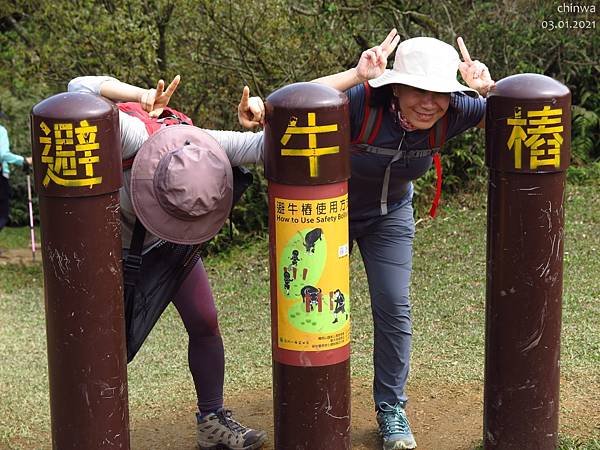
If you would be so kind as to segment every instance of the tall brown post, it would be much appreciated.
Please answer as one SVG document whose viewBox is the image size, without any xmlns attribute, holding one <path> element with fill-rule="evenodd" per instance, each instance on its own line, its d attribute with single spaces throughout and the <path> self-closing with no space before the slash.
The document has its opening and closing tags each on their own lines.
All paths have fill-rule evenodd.
<svg viewBox="0 0 600 450">
<path fill-rule="evenodd" d="M 279 89 L 266 99 L 265 172 L 269 181 L 271 300 L 275 433 L 275 449 L 280 450 L 350 450 L 350 367 L 349 363 L 350 323 L 348 220 L 347 181 L 349 174 L 348 148 L 350 139 L 348 101 L 344 93 L 316 83 L 297 83 Z M 322 300 L 331 296 L 335 309 L 322 308 Z"/>
<path fill-rule="evenodd" d="M 62 93 L 49 98 L 34 106 L 31 118 L 32 140 L 36 185 L 39 199 L 45 291 L 48 360 L 53 449 L 64 450 L 129 449 L 128 409 L 122 285 L 119 192 L 122 182 L 121 155 L 118 114 L 115 105 L 100 97 L 83 93 Z"/>
<path fill-rule="evenodd" d="M 571 95 L 567 87 L 549 77 L 533 74 L 513 75 L 499 81 L 487 101 L 486 124 L 486 162 L 489 169 L 487 266 L 485 386 L 484 391 L 484 449 L 544 450 L 556 448 L 558 426 L 560 341 L 563 265 L 565 177 L 570 158 Z"/>
</svg>

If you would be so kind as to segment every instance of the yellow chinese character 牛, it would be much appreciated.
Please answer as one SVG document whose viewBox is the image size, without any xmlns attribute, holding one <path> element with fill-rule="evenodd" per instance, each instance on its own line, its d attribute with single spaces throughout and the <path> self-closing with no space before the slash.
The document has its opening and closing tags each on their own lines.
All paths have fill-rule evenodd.
<svg viewBox="0 0 600 450">
<path fill-rule="evenodd" d="M 283 135 L 280 141 L 283 146 L 287 145 L 290 139 L 293 134 L 303 134 L 308 136 L 308 148 L 299 148 L 297 149 L 285 148 L 280 151 L 283 156 L 303 156 L 309 158 L 309 165 L 310 177 L 318 177 L 318 157 L 322 155 L 339 153 L 339 146 L 325 147 L 317 147 L 317 133 L 322 133 L 337 132 L 338 128 L 337 124 L 323 125 L 316 125 L 316 113 L 308 113 L 307 120 L 308 126 L 305 127 L 297 126 L 298 121 L 298 117 L 291 117 L 288 126 Z"/>
</svg>

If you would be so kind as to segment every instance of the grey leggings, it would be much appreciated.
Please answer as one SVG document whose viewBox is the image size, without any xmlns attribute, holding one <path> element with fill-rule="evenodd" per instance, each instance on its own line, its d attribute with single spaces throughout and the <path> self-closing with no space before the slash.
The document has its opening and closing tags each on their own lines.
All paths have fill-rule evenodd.
<svg viewBox="0 0 600 450">
<path fill-rule="evenodd" d="M 415 229 L 412 204 L 412 188 L 399 203 L 386 215 L 363 220 L 350 220 L 350 241 L 356 240 L 363 259 L 368 279 L 374 328 L 374 383 L 373 387 L 375 406 L 385 401 L 391 405 L 407 402 L 407 398 L 404 389 L 408 377 L 412 335 L 411 312 L 409 290 L 412 267 L 412 247 Z"/>
</svg>

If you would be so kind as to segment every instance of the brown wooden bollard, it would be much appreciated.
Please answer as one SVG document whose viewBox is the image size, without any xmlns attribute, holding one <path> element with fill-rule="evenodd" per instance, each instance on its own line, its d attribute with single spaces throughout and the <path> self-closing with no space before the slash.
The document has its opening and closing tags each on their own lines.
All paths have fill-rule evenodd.
<svg viewBox="0 0 600 450">
<path fill-rule="evenodd" d="M 53 448 L 85 450 L 110 449 L 129 449 L 129 429 L 121 256 L 119 190 L 122 184 L 121 152 L 118 112 L 114 104 L 98 96 L 82 93 L 62 93 L 49 98 L 34 106 L 31 117 L 32 143 L 35 178 L 39 200 L 45 291 L 49 382 Z"/>
<path fill-rule="evenodd" d="M 266 99 L 265 174 L 269 182 L 269 208 L 274 412 L 275 420 L 275 449 L 280 450 L 350 450 L 350 379 L 349 262 L 347 181 L 350 172 L 348 154 L 350 135 L 347 97 L 337 90 L 314 83 L 296 83 L 277 90 Z M 344 313 L 338 312 L 337 318 L 331 310 L 322 307 L 322 300 L 331 292 L 336 294 L 337 304 L 343 305 Z"/>
<path fill-rule="evenodd" d="M 570 159 L 571 94 L 566 86 L 546 76 L 534 74 L 513 75 L 499 81 L 487 100 L 486 121 L 486 163 L 489 168 L 487 263 L 485 387 L 484 392 L 484 449 L 544 450 L 557 448 L 559 394 L 560 334 L 562 299 L 564 225 L 564 196 L 566 172 Z"/>
</svg>

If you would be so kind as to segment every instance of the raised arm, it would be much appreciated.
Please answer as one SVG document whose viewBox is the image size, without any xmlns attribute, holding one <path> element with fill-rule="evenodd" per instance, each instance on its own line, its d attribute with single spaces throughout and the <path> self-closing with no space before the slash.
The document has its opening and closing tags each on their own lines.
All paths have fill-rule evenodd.
<svg viewBox="0 0 600 450">
<path fill-rule="evenodd" d="M 490 74 L 487 66 L 478 60 L 472 60 L 462 38 L 458 36 L 457 41 L 463 60 L 459 65 L 459 70 L 462 77 L 469 87 L 476 90 L 481 96 L 486 97 L 490 90 L 494 87 L 495 83 Z M 477 126 L 479 128 L 485 128 L 485 115 L 484 117 Z"/>
<path fill-rule="evenodd" d="M 68 92 L 83 92 L 103 96 L 115 102 L 140 102 L 153 117 L 159 115 L 168 103 L 179 82 L 180 77 L 176 76 L 165 92 L 164 87 L 164 82 L 159 81 L 156 89 L 145 89 L 122 82 L 115 78 L 107 76 L 83 76 L 71 80 L 68 85 Z M 148 137 L 147 131 L 144 122 L 137 118 L 120 111 L 119 118 L 123 158 L 129 158 L 135 154 Z"/>
<path fill-rule="evenodd" d="M 165 83 L 162 79 L 158 81 L 156 89 L 151 88 L 147 89 L 124 83 L 115 79 L 110 79 L 104 82 L 100 86 L 100 94 L 105 97 L 117 102 L 117 100 L 139 102 L 146 111 L 153 117 L 159 116 L 168 104 L 180 81 L 180 76 L 176 75 L 165 91 Z"/>
<path fill-rule="evenodd" d="M 395 49 L 400 39 L 397 33 L 396 29 L 392 29 L 386 38 L 381 44 L 363 52 L 356 67 L 339 73 L 312 80 L 314 82 L 333 87 L 339 90 L 346 90 L 369 79 L 375 78 L 381 75 L 385 72 L 388 57 Z M 253 128 L 264 123 L 265 110 L 263 102 L 259 97 L 249 97 L 249 88 L 245 85 L 241 100 L 238 106 L 238 118 L 240 125 L 247 129 Z"/>
<path fill-rule="evenodd" d="M 370 79 L 376 78 L 384 73 L 387 65 L 387 60 L 389 56 L 395 49 L 400 39 L 395 28 L 393 28 L 381 44 L 364 51 L 362 54 L 356 67 L 342 72 L 312 80 L 314 82 L 326 85 L 344 91 L 354 86 Z"/>
</svg>

